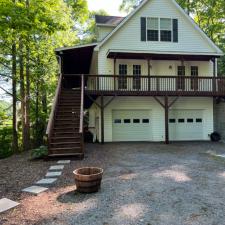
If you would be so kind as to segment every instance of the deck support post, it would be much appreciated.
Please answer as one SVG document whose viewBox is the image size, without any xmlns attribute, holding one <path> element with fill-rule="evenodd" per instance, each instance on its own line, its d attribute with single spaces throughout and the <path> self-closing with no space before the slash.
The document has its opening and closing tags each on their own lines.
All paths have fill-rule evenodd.
<svg viewBox="0 0 225 225">
<path fill-rule="evenodd" d="M 165 102 L 164 106 L 165 110 L 165 143 L 168 144 L 169 144 L 169 106 L 168 101 L 168 97 L 166 94 L 165 98 Z"/>
<path fill-rule="evenodd" d="M 151 66 L 149 57 L 147 61 L 148 63 L 148 91 L 150 91 L 151 86 L 150 82 L 151 68 L 150 69 Z"/>
<path fill-rule="evenodd" d="M 214 58 L 212 59 L 213 65 L 213 93 L 216 92 L 216 59 Z"/>
<path fill-rule="evenodd" d="M 101 95 L 101 144 L 104 144 L 104 97 L 105 96 Z"/>
<path fill-rule="evenodd" d="M 116 57 L 114 57 L 114 66 L 113 70 L 114 80 L 114 92 L 116 89 Z"/>
</svg>

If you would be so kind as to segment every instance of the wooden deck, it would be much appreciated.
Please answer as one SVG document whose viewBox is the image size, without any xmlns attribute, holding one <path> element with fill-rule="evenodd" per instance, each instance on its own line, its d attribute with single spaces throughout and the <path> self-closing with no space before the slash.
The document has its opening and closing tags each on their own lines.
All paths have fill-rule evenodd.
<svg viewBox="0 0 225 225">
<path fill-rule="evenodd" d="M 225 96 L 225 77 L 218 77 L 200 76 L 196 77 L 190 76 L 138 76 L 128 75 L 124 76 L 118 75 L 84 75 L 85 79 L 85 94 L 94 95 L 115 96 L 199 96 L 214 97 Z M 70 74 L 64 76 L 75 76 L 78 80 L 81 75 L 74 75 Z"/>
</svg>

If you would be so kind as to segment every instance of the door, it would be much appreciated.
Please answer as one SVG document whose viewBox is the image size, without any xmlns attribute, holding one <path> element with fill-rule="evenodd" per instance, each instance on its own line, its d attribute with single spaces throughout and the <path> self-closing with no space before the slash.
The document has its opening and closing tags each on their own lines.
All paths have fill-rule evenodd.
<svg viewBox="0 0 225 225">
<path fill-rule="evenodd" d="M 141 65 L 133 65 L 133 89 L 140 90 L 141 88 Z"/>
<path fill-rule="evenodd" d="M 178 90 L 185 90 L 185 77 L 184 79 L 185 75 L 185 66 L 178 66 L 177 71 L 178 74 L 177 87 Z"/>
<path fill-rule="evenodd" d="M 189 140 L 203 140 L 203 122 L 204 124 L 203 117 L 203 110 L 171 110 L 169 114 L 169 132 L 170 140 L 174 141 Z"/>
<path fill-rule="evenodd" d="M 113 141 L 149 141 L 152 139 L 151 136 L 151 126 L 150 111 L 148 110 L 113 110 L 112 115 L 112 137 Z"/>
<path fill-rule="evenodd" d="M 191 66 L 191 89 L 194 90 L 198 90 L 198 67 L 196 66 Z"/>
<path fill-rule="evenodd" d="M 125 64 L 119 64 L 119 74 L 118 85 L 118 89 L 127 89 L 127 65 Z"/>
</svg>

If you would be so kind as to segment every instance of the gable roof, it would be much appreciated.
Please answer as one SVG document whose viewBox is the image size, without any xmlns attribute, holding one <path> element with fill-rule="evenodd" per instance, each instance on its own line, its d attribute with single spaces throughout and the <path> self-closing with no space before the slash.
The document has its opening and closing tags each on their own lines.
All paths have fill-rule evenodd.
<svg viewBox="0 0 225 225">
<path fill-rule="evenodd" d="M 194 27 L 199 33 L 208 43 L 209 45 L 215 49 L 217 55 L 223 55 L 223 53 L 216 45 L 203 31 L 195 22 L 190 16 L 186 14 L 186 13 L 181 7 L 175 0 L 168 0 L 175 5 L 175 6 L 182 14 Z M 152 1 L 150 0 L 143 0 L 139 5 L 139 6 L 134 9 L 128 16 L 124 18 L 112 32 L 104 39 L 96 46 L 95 50 L 99 50 L 99 48 L 105 44 L 119 29 L 125 25 L 127 21 L 128 21 L 141 9 L 145 6 L 148 1 Z"/>
<path fill-rule="evenodd" d="M 97 25 L 112 26 L 116 26 L 125 18 L 123 17 L 113 16 L 109 16 L 95 15 L 95 20 Z"/>
</svg>

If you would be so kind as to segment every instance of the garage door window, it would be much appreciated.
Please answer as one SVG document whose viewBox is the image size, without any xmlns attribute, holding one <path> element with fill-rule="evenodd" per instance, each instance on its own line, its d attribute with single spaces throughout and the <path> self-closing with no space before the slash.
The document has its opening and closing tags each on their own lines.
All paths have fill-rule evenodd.
<svg viewBox="0 0 225 225">
<path fill-rule="evenodd" d="M 131 120 L 129 119 L 124 119 L 124 123 L 126 123 L 126 124 L 131 122 Z"/>
<path fill-rule="evenodd" d="M 121 119 L 115 119 L 114 122 L 116 124 L 120 124 L 121 123 Z"/>
<path fill-rule="evenodd" d="M 178 119 L 178 123 L 184 123 L 185 121 L 185 119 Z"/>
<path fill-rule="evenodd" d="M 144 119 L 143 118 L 142 123 L 149 123 L 149 119 Z"/>
<path fill-rule="evenodd" d="M 176 123 L 176 119 L 171 119 L 170 118 L 169 123 Z"/>
<path fill-rule="evenodd" d="M 133 119 L 133 123 L 140 123 L 140 119 Z"/>
<path fill-rule="evenodd" d="M 197 118 L 196 121 L 196 123 L 202 123 L 202 119 L 201 118 Z"/>
<path fill-rule="evenodd" d="M 187 119 L 187 123 L 193 123 L 195 121 L 193 119 L 189 118 Z"/>
</svg>

